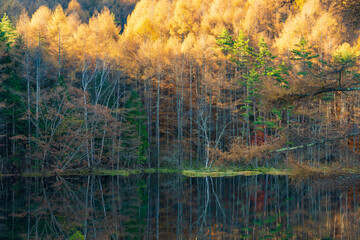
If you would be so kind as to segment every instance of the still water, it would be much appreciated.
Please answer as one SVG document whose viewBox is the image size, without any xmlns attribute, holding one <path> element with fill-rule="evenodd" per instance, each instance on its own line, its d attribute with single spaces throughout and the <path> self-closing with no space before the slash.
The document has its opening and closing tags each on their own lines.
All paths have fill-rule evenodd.
<svg viewBox="0 0 360 240">
<path fill-rule="evenodd" d="M 286 176 L 272 176 L 268 175 L 252 176 L 242 176 L 223 178 L 190 178 L 176 174 L 140 174 L 126 177 L 122 176 L 80 176 L 41 178 L 2 178 L 0 188 L 0 239 L 174 239 L 360 239 L 360 178 L 356 176 L 331 180 L 320 180 L 298 183 Z"/>
</svg>

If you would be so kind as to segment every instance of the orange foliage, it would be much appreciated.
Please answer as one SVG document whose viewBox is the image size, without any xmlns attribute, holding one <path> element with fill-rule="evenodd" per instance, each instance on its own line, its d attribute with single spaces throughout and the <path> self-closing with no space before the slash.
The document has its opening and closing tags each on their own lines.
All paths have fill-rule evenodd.
<svg viewBox="0 0 360 240">
<path fill-rule="evenodd" d="M 274 150 L 279 149 L 285 142 L 285 137 L 279 137 L 272 139 L 268 138 L 268 141 L 263 143 L 262 145 L 254 146 L 256 145 L 247 146 L 244 141 L 234 141 L 227 152 L 223 152 L 216 149 L 217 150 L 212 149 L 212 153 L 211 155 L 215 165 L 227 163 L 238 163 L 247 164 L 251 163 L 255 158 L 259 158 L 263 161 L 265 160 L 264 156 L 270 157 L 270 153 Z"/>
<path fill-rule="evenodd" d="M 355 152 L 360 153 L 360 136 L 353 136 L 348 138 L 348 148 L 355 151 Z"/>
<path fill-rule="evenodd" d="M 263 145 L 265 142 L 265 135 L 263 131 L 261 130 L 256 130 L 254 134 L 253 132 L 251 139 L 251 144 L 254 145 L 258 145 L 256 146 Z M 256 134 L 256 138 L 255 135 L 255 134 Z"/>
</svg>

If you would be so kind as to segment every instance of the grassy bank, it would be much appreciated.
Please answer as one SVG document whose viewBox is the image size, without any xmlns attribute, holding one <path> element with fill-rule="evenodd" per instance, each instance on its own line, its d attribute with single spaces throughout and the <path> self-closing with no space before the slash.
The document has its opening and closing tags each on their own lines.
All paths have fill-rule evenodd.
<svg viewBox="0 0 360 240">
<path fill-rule="evenodd" d="M 197 169 L 181 169 L 161 168 L 159 169 L 153 168 L 149 169 L 124 169 L 120 170 L 98 169 L 78 169 L 59 171 L 59 170 L 39 172 L 35 173 L 33 172 L 17 174 L 0 174 L 0 177 L 40 177 L 63 176 L 87 176 L 91 175 L 96 176 L 126 176 L 138 174 L 160 173 L 167 174 L 181 174 L 188 177 L 204 177 L 208 176 L 213 177 L 228 177 L 241 175 L 248 176 L 259 175 L 263 174 L 278 175 L 288 175 L 292 172 L 286 169 L 264 168 L 246 169 L 226 168 L 220 169 L 216 168 L 212 168 L 206 169 L 207 168 Z"/>
<path fill-rule="evenodd" d="M 350 168 L 346 167 L 342 168 L 338 166 L 334 167 L 325 167 L 315 168 L 302 165 L 294 167 L 281 169 L 261 167 L 249 169 L 237 168 L 217 168 L 185 169 L 180 169 L 162 168 L 158 169 L 154 168 L 148 169 L 124 169 L 120 170 L 98 169 L 79 169 L 59 171 L 48 171 L 36 173 L 8 174 L 0 174 L 0 177 L 40 177 L 63 176 L 90 176 L 88 175 L 97 176 L 126 176 L 140 174 L 158 173 L 169 174 L 181 174 L 188 177 L 230 177 L 242 175 L 245 176 L 266 175 L 264 174 L 273 175 L 287 175 L 297 179 L 327 178 L 331 178 L 339 176 L 360 174 L 360 168 Z"/>
<path fill-rule="evenodd" d="M 288 175 L 291 173 L 290 170 L 286 169 L 264 168 L 256 168 L 254 169 L 211 169 L 189 170 L 182 170 L 181 173 L 186 176 L 191 177 L 203 177 L 207 176 L 214 177 L 228 177 L 241 175 L 246 176 L 251 176 L 264 174 L 275 175 Z"/>
</svg>

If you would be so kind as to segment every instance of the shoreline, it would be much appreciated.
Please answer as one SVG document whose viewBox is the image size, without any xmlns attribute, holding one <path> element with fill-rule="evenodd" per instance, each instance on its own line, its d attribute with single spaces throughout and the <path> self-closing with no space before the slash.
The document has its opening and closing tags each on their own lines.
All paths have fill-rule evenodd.
<svg viewBox="0 0 360 240">
<path fill-rule="evenodd" d="M 258 167 L 260 168 L 248 169 L 218 169 L 214 168 L 208 169 L 176 169 L 166 168 L 128 169 L 115 170 L 107 169 L 76 169 L 60 171 L 59 170 L 39 172 L 29 172 L 13 174 L 0 174 L 0 178 L 3 177 L 43 177 L 66 176 L 127 176 L 141 174 L 159 173 L 166 174 L 181 174 L 187 177 L 232 177 L 241 175 L 244 176 L 271 175 L 280 175 L 297 177 L 299 173 L 294 169 L 287 168 L 281 169 L 274 168 Z M 356 168 L 344 168 L 335 173 L 331 168 L 325 169 L 316 169 L 303 171 L 303 178 L 325 178 L 350 175 L 355 175 L 360 174 L 360 169 Z"/>
<path fill-rule="evenodd" d="M 157 173 L 168 174 L 181 174 L 187 177 L 231 177 L 241 175 L 245 176 L 266 175 L 264 174 L 273 175 L 291 175 L 291 169 L 260 168 L 250 169 L 207 169 L 178 169 L 164 168 L 156 169 L 158 168 L 135 169 L 124 169 L 118 170 L 104 169 L 98 168 L 100 169 L 76 169 L 60 171 L 59 170 L 39 172 L 28 172 L 12 174 L 0 174 L 0 177 L 43 177 L 66 176 L 125 176 L 141 174 Z"/>
</svg>

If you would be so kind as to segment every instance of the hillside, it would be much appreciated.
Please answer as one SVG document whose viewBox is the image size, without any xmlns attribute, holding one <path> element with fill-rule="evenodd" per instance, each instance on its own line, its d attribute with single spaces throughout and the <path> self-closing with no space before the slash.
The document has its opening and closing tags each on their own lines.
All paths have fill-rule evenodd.
<svg viewBox="0 0 360 240">
<path fill-rule="evenodd" d="M 140 0 L 135 7 L 135 2 L 93 2 L 72 0 L 69 4 L 58 5 L 53 2 L 44 5 L 13 1 L 2 5 L 12 18 L 14 24 L 5 14 L 0 24 L 1 54 L 1 142 L 3 165 L 12 171 L 55 169 L 63 170 L 84 167 L 126 168 L 131 167 L 180 167 L 241 166 L 245 167 L 274 166 L 307 161 L 310 165 L 337 162 L 347 163 L 359 158 L 359 99 L 360 79 L 358 59 L 360 49 L 359 26 L 359 3 L 355 1 L 333 1 L 307 0 L 283 1 L 271 0 L 251 1 L 243 0 L 213 1 L 191 0 Z M 21 6 L 27 6 L 28 13 L 21 10 Z"/>
</svg>

